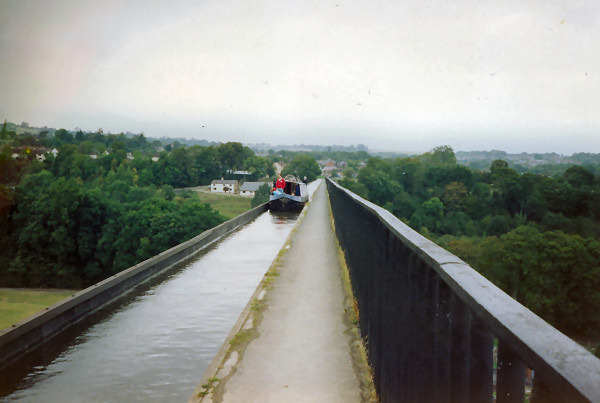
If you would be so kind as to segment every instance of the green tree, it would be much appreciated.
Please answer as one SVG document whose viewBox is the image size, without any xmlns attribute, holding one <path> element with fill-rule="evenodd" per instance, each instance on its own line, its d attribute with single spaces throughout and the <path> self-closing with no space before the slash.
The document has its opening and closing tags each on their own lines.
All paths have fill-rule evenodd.
<svg viewBox="0 0 600 403">
<path fill-rule="evenodd" d="M 391 168 L 388 162 L 378 158 L 372 158 L 368 160 L 367 166 L 360 170 L 358 176 L 358 180 L 368 191 L 368 199 L 374 203 L 384 207 L 387 203 L 392 202 L 394 198 L 402 189 L 401 185 L 394 180 L 390 175 Z"/>
<path fill-rule="evenodd" d="M 111 149 L 111 153 L 118 162 L 120 162 L 126 159 L 127 151 L 125 142 L 121 140 L 116 140 L 111 143 L 110 147 Z"/>
<path fill-rule="evenodd" d="M 217 148 L 220 158 L 223 171 L 230 170 L 237 170 L 242 168 L 245 158 L 245 152 L 244 148 L 241 143 L 237 142 L 229 142 L 220 144 Z"/>
<path fill-rule="evenodd" d="M 421 158 L 426 165 L 455 165 L 457 161 L 453 149 L 447 145 L 435 147 L 431 152 L 422 155 Z"/>
<path fill-rule="evenodd" d="M 4 124 L 3 122 L 2 128 L 0 132 L 0 140 L 7 140 L 8 138 L 7 124 L 7 120 L 5 118 Z"/>
<path fill-rule="evenodd" d="M 256 180 L 267 177 L 272 177 L 275 173 L 272 162 L 268 158 L 256 156 L 253 156 L 245 160 L 243 168 L 248 171 L 252 173 L 248 180 Z"/>
<path fill-rule="evenodd" d="M 407 222 L 416 210 L 419 204 L 417 198 L 412 196 L 407 192 L 402 190 L 393 196 L 393 200 L 384 207 L 391 212 L 396 216 L 402 219 Z"/>
<path fill-rule="evenodd" d="M 223 174 L 220 167 L 220 157 L 219 152 L 216 147 L 212 146 L 207 147 L 195 146 L 191 150 L 194 168 L 197 176 L 197 185 L 206 185 L 210 184 L 212 180 L 221 178 Z"/>
<path fill-rule="evenodd" d="M 339 181 L 339 184 L 349 190 L 363 198 L 368 199 L 369 194 L 368 190 L 365 185 L 357 181 L 350 178 L 344 178 Z"/>
<path fill-rule="evenodd" d="M 460 182 L 451 182 L 444 186 L 444 192 L 442 196 L 442 200 L 445 206 L 450 210 L 463 210 L 468 192 L 466 187 L 464 183 Z"/>
<path fill-rule="evenodd" d="M 93 254 L 97 237 L 106 218 L 101 195 L 97 193 L 87 193 L 75 179 L 56 178 L 49 172 L 43 171 L 38 174 L 26 176 L 17 189 L 17 208 L 12 220 L 16 231 L 14 235 L 18 249 L 15 254 L 13 268 L 25 269 L 25 272 L 9 273 L 9 275 L 19 277 L 19 283 L 25 286 L 79 288 L 86 282 L 86 275 L 97 276 L 96 271 L 86 273 L 85 269 Z"/>
<path fill-rule="evenodd" d="M 392 175 L 393 179 L 403 186 L 404 189 L 411 194 L 417 193 L 421 189 L 423 178 L 423 167 L 418 158 L 399 158 L 392 162 Z"/>
<path fill-rule="evenodd" d="M 223 217 L 215 211 L 207 204 L 201 203 L 196 199 L 187 199 L 180 202 L 166 200 L 155 197 L 130 206 L 128 209 L 107 224 L 107 229 L 99 242 L 98 255 L 105 265 L 111 267 L 113 272 L 118 272 L 180 243 L 224 221 Z"/>
<path fill-rule="evenodd" d="M 65 143 L 69 143 L 73 141 L 73 136 L 70 132 L 65 129 L 59 129 L 55 131 L 54 136 L 62 142 Z"/>
<path fill-rule="evenodd" d="M 251 207 L 256 207 L 260 205 L 269 201 L 269 197 L 271 192 L 271 185 L 267 183 L 266 183 L 262 185 L 261 185 L 255 193 L 255 194 L 251 202 Z"/>
<path fill-rule="evenodd" d="M 296 176 L 299 180 L 306 176 L 309 182 L 315 180 L 321 172 L 319 166 L 314 157 L 304 154 L 296 154 L 292 159 L 289 164 L 286 165 L 282 171 L 282 176 L 291 175 L 289 174 Z"/>
<path fill-rule="evenodd" d="M 585 186 L 592 186 L 594 179 L 594 174 L 585 168 L 579 165 L 575 165 L 568 168 L 565 172 L 563 176 L 568 183 L 577 188 Z"/>
<path fill-rule="evenodd" d="M 410 219 L 410 226 L 419 231 L 424 227 L 431 231 L 437 232 L 441 227 L 444 214 L 444 205 L 439 198 L 433 197 L 420 205 Z"/>
</svg>

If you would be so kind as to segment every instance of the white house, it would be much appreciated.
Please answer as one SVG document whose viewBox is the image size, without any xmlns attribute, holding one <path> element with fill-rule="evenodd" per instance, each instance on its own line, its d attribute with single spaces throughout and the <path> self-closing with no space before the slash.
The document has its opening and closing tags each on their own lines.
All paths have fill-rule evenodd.
<svg viewBox="0 0 600 403">
<path fill-rule="evenodd" d="M 261 185 L 265 184 L 266 183 L 271 186 L 273 185 L 269 182 L 244 182 L 241 187 L 240 190 L 240 195 L 243 196 L 250 197 L 254 197 L 255 193 Z"/>
<path fill-rule="evenodd" d="M 211 192 L 222 193 L 237 193 L 239 188 L 239 184 L 237 180 L 226 180 L 223 179 L 219 180 L 213 180 L 211 183 Z"/>
</svg>

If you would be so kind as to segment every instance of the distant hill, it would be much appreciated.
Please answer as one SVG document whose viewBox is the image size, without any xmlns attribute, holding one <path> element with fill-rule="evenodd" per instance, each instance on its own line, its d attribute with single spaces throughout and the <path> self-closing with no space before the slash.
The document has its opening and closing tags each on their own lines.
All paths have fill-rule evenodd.
<svg viewBox="0 0 600 403">
<path fill-rule="evenodd" d="M 600 154 L 586 153 L 576 153 L 570 156 L 563 155 L 555 153 L 528 153 L 510 154 L 504 151 L 495 150 L 489 151 L 456 151 L 455 155 L 458 163 L 475 169 L 488 170 L 491 164 L 495 160 L 503 160 L 508 162 L 508 164 L 519 172 L 529 171 L 527 172 L 554 173 L 548 171 L 550 165 L 558 168 L 563 167 L 563 170 L 572 165 L 580 165 L 589 164 L 591 165 L 600 164 Z"/>
<path fill-rule="evenodd" d="M 288 151 L 299 152 L 303 151 L 310 152 L 335 152 L 339 151 L 348 152 L 362 152 L 360 151 L 369 152 L 367 145 L 362 144 L 346 146 L 340 145 L 309 145 L 305 144 L 283 145 L 274 145 L 267 143 L 244 143 L 244 145 L 257 152 L 264 153 L 270 150 L 277 151 Z"/>
</svg>

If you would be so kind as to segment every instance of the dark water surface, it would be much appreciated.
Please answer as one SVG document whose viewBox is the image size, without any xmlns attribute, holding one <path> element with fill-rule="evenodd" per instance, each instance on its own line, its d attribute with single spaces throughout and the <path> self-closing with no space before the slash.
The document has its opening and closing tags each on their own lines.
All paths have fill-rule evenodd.
<svg viewBox="0 0 600 403">
<path fill-rule="evenodd" d="M 189 260 L 144 284 L 126 297 L 104 308 L 13 365 L 0 371 L 0 401 L 55 402 L 175 402 L 187 400 L 289 234 L 299 214 L 266 212 L 249 224 L 209 246 Z"/>
</svg>

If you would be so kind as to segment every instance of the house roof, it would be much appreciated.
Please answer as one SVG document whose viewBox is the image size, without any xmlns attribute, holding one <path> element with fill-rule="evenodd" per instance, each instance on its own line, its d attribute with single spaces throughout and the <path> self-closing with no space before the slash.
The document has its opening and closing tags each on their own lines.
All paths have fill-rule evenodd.
<svg viewBox="0 0 600 403">
<path fill-rule="evenodd" d="M 244 182 L 241 187 L 240 190 L 241 191 L 257 191 L 260 186 L 266 183 L 267 182 Z"/>
<path fill-rule="evenodd" d="M 238 181 L 236 180 L 214 180 L 210 183 L 213 184 L 224 184 L 237 185 L 238 183 Z"/>
</svg>

